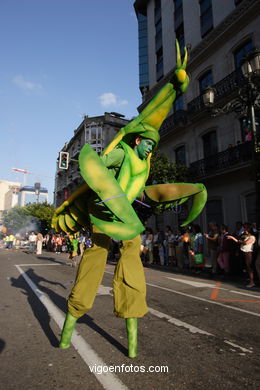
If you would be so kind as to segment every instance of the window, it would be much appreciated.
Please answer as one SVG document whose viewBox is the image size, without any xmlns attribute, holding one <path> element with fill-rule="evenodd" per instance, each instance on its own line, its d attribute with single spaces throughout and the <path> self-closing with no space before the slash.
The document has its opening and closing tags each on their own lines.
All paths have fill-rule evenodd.
<svg viewBox="0 0 260 390">
<path fill-rule="evenodd" d="M 87 128 L 86 129 L 86 142 L 98 153 L 103 150 L 103 144 L 102 131 L 102 127 L 97 125 L 92 124 Z"/>
<path fill-rule="evenodd" d="M 176 29 L 175 33 L 176 35 L 176 39 L 177 39 L 179 43 L 180 49 L 181 54 L 185 53 L 184 52 L 185 41 L 184 36 L 184 27 L 183 23 Z"/>
<path fill-rule="evenodd" d="M 253 139 L 253 133 L 250 119 L 248 117 L 244 117 L 239 119 L 240 123 L 241 134 L 241 138 L 242 142 L 252 141 Z M 259 137 L 260 131 L 259 133 L 260 125 L 260 116 L 258 111 L 256 109 L 255 113 L 255 117 L 256 133 L 257 140 L 259 143 Z"/>
<path fill-rule="evenodd" d="M 156 69 L 156 76 L 158 82 L 163 76 L 163 51 L 162 47 L 157 51 L 156 56 L 157 56 Z"/>
<path fill-rule="evenodd" d="M 138 28 L 139 48 L 139 87 L 141 90 L 145 87 L 148 87 L 149 83 L 149 77 L 148 72 L 149 74 L 148 59 L 148 42 L 147 23 L 147 19 L 146 15 L 138 14 L 138 22 L 139 30 Z"/>
<path fill-rule="evenodd" d="M 234 58 L 235 68 L 237 69 L 241 67 L 241 63 L 244 57 L 249 53 L 253 51 L 253 45 L 251 40 L 245 43 L 237 49 L 234 53 Z"/>
<path fill-rule="evenodd" d="M 199 85 L 200 93 L 202 94 L 206 87 L 209 86 L 213 85 L 213 77 L 211 69 L 210 71 L 208 71 L 201 76 L 199 80 Z"/>
<path fill-rule="evenodd" d="M 242 2 L 244 0 L 234 0 L 236 6 Z"/>
<path fill-rule="evenodd" d="M 181 146 L 176 149 L 175 150 L 175 158 L 176 164 L 178 164 L 186 166 L 186 149 L 184 144 L 183 146 Z"/>
<path fill-rule="evenodd" d="M 206 158 L 214 155 L 218 153 L 217 140 L 216 131 L 210 131 L 202 137 L 203 143 L 204 158 Z"/>
<path fill-rule="evenodd" d="M 174 112 L 176 112 L 180 110 L 183 110 L 184 103 L 183 100 L 183 95 L 181 95 L 175 100 L 174 107 Z"/>
<path fill-rule="evenodd" d="M 183 22 L 183 1 L 181 0 L 174 0 L 174 19 L 175 31 Z"/>
<path fill-rule="evenodd" d="M 158 51 L 162 46 L 162 24 L 161 17 L 156 24 L 155 27 L 156 34 L 155 37 L 155 41 L 156 51 Z"/>
<path fill-rule="evenodd" d="M 254 193 L 250 194 L 249 194 L 245 197 L 246 209 L 247 217 L 247 221 L 254 222 L 256 221 L 256 194 Z"/>
<path fill-rule="evenodd" d="M 201 36 L 204 37 L 209 31 L 213 29 L 213 21 L 212 4 L 212 0 L 200 0 L 200 14 L 201 32 Z"/>
<path fill-rule="evenodd" d="M 214 200 L 208 200 L 206 204 L 206 210 L 207 224 L 211 223 L 209 222 L 214 222 L 220 225 L 223 223 L 223 215 L 222 200 L 218 199 Z"/>
</svg>

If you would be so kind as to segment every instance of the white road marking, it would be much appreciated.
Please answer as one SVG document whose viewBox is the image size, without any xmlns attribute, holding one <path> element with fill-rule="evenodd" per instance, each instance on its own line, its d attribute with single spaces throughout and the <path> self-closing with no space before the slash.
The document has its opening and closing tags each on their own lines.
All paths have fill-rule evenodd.
<svg viewBox="0 0 260 390">
<path fill-rule="evenodd" d="M 165 278 L 169 279 L 186 284 L 190 285 L 194 287 L 203 287 L 216 288 L 215 284 L 213 284 L 201 282 L 194 281 L 190 280 L 179 279 L 177 278 L 167 277 Z M 217 287 L 219 289 L 227 290 L 228 289 Z"/>
<path fill-rule="evenodd" d="M 240 346 L 234 343 L 227 340 L 224 340 L 225 343 L 230 345 L 236 348 L 238 348 L 244 352 L 253 353 L 253 351 L 246 348 Z"/>
<path fill-rule="evenodd" d="M 190 298 L 198 300 L 212 304 L 217 305 L 222 307 L 249 314 L 259 317 L 260 317 L 260 313 L 257 313 L 232 306 L 228 305 L 212 300 L 210 300 L 203 298 L 195 296 L 185 293 L 168 288 L 152 284 L 148 283 L 145 283 L 148 285 L 152 287 L 158 288 L 166 291 L 174 293 L 180 295 Z"/>
<path fill-rule="evenodd" d="M 156 285 L 149 283 L 145 283 L 149 286 L 157 288 L 170 292 L 180 295 L 190 298 L 213 304 L 229 309 L 233 310 L 238 311 L 260 317 L 260 313 L 258 313 L 246 310 L 232 306 L 225 304 L 212 300 L 210 300 L 203 298 L 195 296 L 185 293 L 168 288 Z M 106 273 L 114 275 L 112 274 L 114 273 L 107 271 L 105 271 Z"/>
<path fill-rule="evenodd" d="M 192 333 L 198 333 L 210 336 L 215 336 L 212 334 L 207 332 L 200 329 L 189 324 L 179 320 L 161 312 L 156 310 L 149 307 L 149 309 L 148 307 L 150 313 L 160 318 L 166 318 L 169 323 L 172 323 L 177 326 L 186 328 L 187 329 Z"/>
<path fill-rule="evenodd" d="M 59 263 L 57 264 L 46 264 L 42 263 L 44 264 L 32 263 L 28 263 L 30 264 L 23 264 L 15 265 L 16 267 L 19 266 L 60 266 L 63 265 Z"/>
<path fill-rule="evenodd" d="M 260 295 L 255 295 L 242 292 L 239 292 L 234 290 L 230 290 L 230 292 L 243 295 L 251 297 L 258 298 L 260 301 Z"/>
<path fill-rule="evenodd" d="M 97 294 L 98 295 L 110 295 L 112 296 L 111 290 L 113 289 L 111 287 L 107 287 L 101 284 L 99 287 Z"/>
<path fill-rule="evenodd" d="M 202 287 L 217 288 L 218 290 L 222 290 L 229 291 L 229 292 L 243 295 L 253 297 L 260 299 L 260 295 L 254 295 L 242 292 L 236 291 L 237 290 L 232 290 L 225 288 L 217 286 L 214 284 L 207 283 L 194 281 L 190 280 L 181 279 L 169 277 L 165 277 L 168 279 L 169 279 L 186 284 L 190 285 L 194 287 Z"/>
<path fill-rule="evenodd" d="M 39 299 L 46 308 L 48 312 L 60 329 L 62 329 L 65 317 L 62 313 L 52 301 L 40 290 L 37 287 L 34 283 L 22 269 L 20 265 L 16 265 L 16 267 L 22 276 Z M 82 336 L 75 330 L 72 339 L 72 344 L 84 361 L 88 366 L 107 366 L 105 362 L 100 358 L 90 345 L 86 343 Z M 92 369 L 91 372 L 95 375 L 97 379 L 102 385 L 104 389 L 109 390 L 126 390 L 128 389 L 114 374 L 110 372 L 99 374 Z"/>
</svg>

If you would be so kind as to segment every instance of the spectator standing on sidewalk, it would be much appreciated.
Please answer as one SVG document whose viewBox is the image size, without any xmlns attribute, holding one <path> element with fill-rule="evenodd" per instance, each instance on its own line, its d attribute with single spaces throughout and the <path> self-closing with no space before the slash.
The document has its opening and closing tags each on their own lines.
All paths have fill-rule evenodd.
<svg viewBox="0 0 260 390">
<path fill-rule="evenodd" d="M 145 246 L 147 250 L 146 255 L 146 260 L 148 257 L 148 263 L 151 264 L 153 263 L 153 230 L 151 228 L 147 228 L 146 231 L 146 235 Z"/>
<path fill-rule="evenodd" d="M 228 237 L 229 237 L 228 228 L 226 225 L 222 224 L 220 228 L 219 245 L 219 254 L 217 260 L 218 263 L 222 271 L 223 269 L 224 271 L 226 276 L 228 275 L 230 268 L 230 258 L 231 244 Z"/>
<path fill-rule="evenodd" d="M 175 242 L 176 237 L 171 229 L 172 228 L 169 228 L 168 233 L 168 259 L 169 265 L 176 265 L 176 255 L 175 250 L 176 240 Z"/>
<path fill-rule="evenodd" d="M 255 286 L 254 281 L 254 276 L 252 264 L 252 258 L 254 245 L 256 241 L 256 239 L 254 235 L 253 234 L 252 225 L 248 223 L 244 223 L 244 231 L 243 236 L 240 240 L 232 236 L 228 236 L 228 239 L 231 239 L 240 244 L 240 249 L 243 253 L 249 277 L 249 283 L 246 288 L 251 288 Z"/>
<path fill-rule="evenodd" d="M 181 269 L 182 267 L 183 269 L 183 235 L 181 230 L 179 228 L 176 235 L 175 234 L 174 243 L 175 256 L 176 262 L 176 266 Z"/>
<path fill-rule="evenodd" d="M 85 244 L 86 238 L 84 234 L 82 233 L 81 233 L 78 239 L 79 243 L 79 248 L 80 256 L 82 256 L 84 252 L 85 248 Z"/>
<path fill-rule="evenodd" d="M 58 254 L 60 254 L 62 252 L 63 238 L 60 234 L 58 236 L 57 234 L 56 242 L 57 246 L 56 247 L 56 251 L 54 251 Z"/>
<path fill-rule="evenodd" d="M 160 263 L 159 258 L 159 232 L 157 228 L 155 228 L 153 234 L 153 262 L 154 264 L 158 264 Z"/>
<path fill-rule="evenodd" d="M 194 261 L 195 265 L 196 273 L 199 273 L 201 268 L 202 269 L 205 265 L 204 250 L 204 238 L 202 234 L 200 225 L 196 224 L 193 226 L 193 230 L 195 234 L 194 241 L 193 246 L 194 244 Z"/>
<path fill-rule="evenodd" d="M 164 239 L 163 243 L 164 247 L 164 265 L 168 266 L 169 264 L 169 257 L 168 240 L 168 236 L 170 231 L 172 231 L 170 226 L 168 224 L 165 228 L 164 235 Z"/>
<path fill-rule="evenodd" d="M 209 233 L 204 235 L 208 242 L 208 248 L 210 257 L 210 261 L 212 269 L 212 275 L 215 275 L 217 271 L 217 262 L 218 252 L 219 232 L 218 226 L 216 223 L 212 222 L 210 223 L 209 224 Z"/>
<path fill-rule="evenodd" d="M 29 243 L 29 251 L 30 253 L 34 253 L 35 252 L 36 236 L 34 232 L 32 231 L 30 234 L 28 239 Z"/>
<path fill-rule="evenodd" d="M 42 253 L 43 236 L 40 232 L 39 232 L 38 233 L 36 237 L 36 253 L 37 255 L 41 255 Z"/>
</svg>

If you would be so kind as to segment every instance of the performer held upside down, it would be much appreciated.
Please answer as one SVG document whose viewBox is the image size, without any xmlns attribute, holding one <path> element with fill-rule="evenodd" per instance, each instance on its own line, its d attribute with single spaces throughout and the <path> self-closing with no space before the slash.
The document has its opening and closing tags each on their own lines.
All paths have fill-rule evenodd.
<svg viewBox="0 0 260 390">
<path fill-rule="evenodd" d="M 149 174 L 151 153 L 158 146 L 159 138 L 158 130 L 168 114 L 177 95 L 185 92 L 189 83 L 189 79 L 186 73 L 187 52 L 185 47 L 185 57 L 182 64 L 178 42 L 176 40 L 177 56 L 177 67 L 171 82 L 167 83 L 141 113 L 125 127 L 121 129 L 100 158 L 87 143 L 82 149 L 79 158 L 80 171 L 86 183 L 56 210 L 53 220 L 53 227 L 57 230 L 62 230 L 66 232 L 75 232 L 89 225 L 89 219 L 92 226 L 92 247 L 85 250 L 79 266 L 74 286 L 68 299 L 68 309 L 59 347 L 63 349 L 70 347 L 71 338 L 77 319 L 84 315 L 93 305 L 94 299 L 103 276 L 109 247 L 110 237 L 123 241 L 121 256 L 115 269 L 113 285 L 114 293 L 114 312 L 116 316 L 125 318 L 128 338 L 128 357 L 137 357 L 137 318 L 141 318 L 147 313 L 146 296 L 146 287 L 143 268 L 140 258 L 140 233 L 145 229 L 131 205 L 133 201 L 143 193 L 146 203 L 164 202 L 180 204 L 186 201 L 189 197 L 193 196 L 193 205 L 189 215 L 183 226 L 189 223 L 198 216 L 205 204 L 207 196 L 206 188 L 201 184 L 179 183 L 144 186 Z"/>
</svg>

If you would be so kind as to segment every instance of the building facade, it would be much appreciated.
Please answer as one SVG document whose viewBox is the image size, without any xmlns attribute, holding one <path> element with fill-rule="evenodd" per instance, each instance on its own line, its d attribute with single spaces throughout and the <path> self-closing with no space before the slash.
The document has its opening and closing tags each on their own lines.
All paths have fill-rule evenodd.
<svg viewBox="0 0 260 390">
<path fill-rule="evenodd" d="M 21 187 L 21 183 L 2 180 L 0 180 L 0 225 L 2 225 L 2 221 L 4 213 L 11 209 L 13 207 L 18 205 L 18 197 L 19 191 Z"/>
<path fill-rule="evenodd" d="M 216 92 L 218 106 L 222 107 L 238 96 L 239 92 L 246 82 L 241 71 L 241 59 L 260 45 L 259 0 L 136 0 L 134 3 L 139 29 L 139 84 L 143 102 L 138 108 L 139 112 L 145 107 L 159 89 L 170 79 L 176 65 L 175 38 L 179 41 L 182 55 L 186 44 L 189 54 L 187 72 L 190 78 L 190 85 L 186 93 L 175 101 L 172 111 L 161 127 L 160 151 L 168 155 L 172 161 L 190 167 L 190 181 L 204 183 L 208 191 L 208 202 L 198 221 L 205 231 L 209 222 L 226 223 L 232 231 L 237 220 L 254 222 L 256 218 L 255 184 L 252 173 L 252 136 L 247 112 L 239 109 L 228 114 L 215 116 L 203 104 L 202 94 L 207 86 L 213 86 Z M 157 225 L 177 225 L 182 222 L 187 213 L 187 205 L 158 219 Z M 256 109 L 256 124 L 259 132 L 260 113 Z"/>
<path fill-rule="evenodd" d="M 19 191 L 18 196 L 18 206 L 21 207 L 31 203 L 41 203 L 48 202 L 48 192 L 47 188 L 43 187 L 40 186 L 40 183 L 36 183 L 34 184 L 39 184 L 39 186 L 22 186 Z"/>
<path fill-rule="evenodd" d="M 59 156 L 57 160 L 57 166 L 55 179 L 54 202 L 55 207 L 57 207 L 65 201 L 84 181 L 80 174 L 78 163 L 78 158 L 81 148 L 87 143 L 99 154 L 103 151 L 106 146 L 110 143 L 118 131 L 128 123 L 129 121 L 125 119 L 123 115 L 115 112 L 107 113 L 101 116 L 91 117 L 85 116 L 83 121 L 74 132 L 74 135 L 69 142 L 65 144 L 61 151 L 68 152 L 70 160 L 68 169 L 59 169 Z"/>
</svg>

